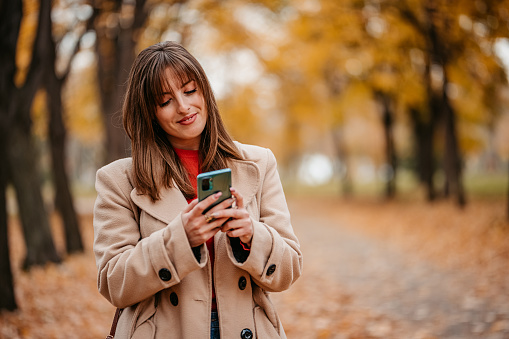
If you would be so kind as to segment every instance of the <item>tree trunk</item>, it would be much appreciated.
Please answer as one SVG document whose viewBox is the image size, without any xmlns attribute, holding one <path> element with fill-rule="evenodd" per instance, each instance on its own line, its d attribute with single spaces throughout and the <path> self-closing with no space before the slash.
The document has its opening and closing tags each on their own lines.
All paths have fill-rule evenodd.
<svg viewBox="0 0 509 339">
<path fill-rule="evenodd" d="M 461 158 L 458 143 L 458 139 L 456 129 L 456 120 L 455 113 L 446 93 L 447 78 L 444 74 L 444 82 L 442 99 L 444 107 L 443 111 L 444 115 L 445 131 L 445 156 L 444 163 L 446 178 L 447 190 L 452 194 L 456 196 L 457 202 L 460 207 L 465 207 L 466 202 L 462 179 L 462 169 Z"/>
<path fill-rule="evenodd" d="M 49 133 L 51 149 L 53 176 L 53 180 L 55 188 L 55 204 L 62 217 L 65 232 L 66 248 L 67 253 L 72 253 L 83 252 L 83 246 L 77 214 L 76 214 L 67 174 L 65 157 L 66 131 L 62 116 L 62 101 L 61 103 L 62 82 L 54 77 L 47 83 L 51 85 L 46 87 L 48 95 L 50 116 Z"/>
<path fill-rule="evenodd" d="M 421 121 L 424 119 L 420 116 L 420 112 L 416 109 L 411 109 L 411 115 L 414 128 L 416 167 L 417 174 L 421 183 L 425 185 L 428 201 L 434 201 L 436 197 L 434 182 L 434 159 L 433 150 L 434 128 L 435 124 L 433 119 L 434 114 L 429 114 L 429 118 L 428 121 Z"/>
<path fill-rule="evenodd" d="M 55 249 L 50 227 L 41 192 L 41 180 L 37 171 L 36 156 L 32 143 L 29 125 L 23 124 L 19 120 L 12 125 L 9 134 L 8 149 L 10 164 L 10 174 L 16 193 L 18 204 L 20 218 L 22 223 L 27 252 L 23 267 L 26 269 L 33 265 L 40 265 L 50 262 L 60 262 L 60 259 Z"/>
<path fill-rule="evenodd" d="M 444 166 L 446 178 L 444 193 L 456 195 L 458 206 L 463 207 L 466 203 L 462 180 L 461 160 L 456 129 L 456 120 L 455 113 L 447 94 L 446 91 L 448 85 L 447 68 L 450 56 L 447 47 L 447 43 L 444 43 L 444 39 L 439 36 L 436 24 L 437 18 L 436 16 L 437 10 L 435 1 L 430 1 L 427 5 L 426 9 L 428 26 L 428 34 L 430 53 L 433 61 L 442 68 L 442 82 L 440 87 L 435 89 L 433 97 L 437 99 L 438 112 L 442 115 L 444 124 L 445 138 Z M 442 23 L 446 32 L 451 25 L 449 20 L 446 16 Z"/>
<path fill-rule="evenodd" d="M 43 62 L 46 64 L 42 67 L 47 71 L 47 81 L 43 84 L 46 90 L 48 101 L 47 103 L 50 116 L 49 123 L 49 134 L 53 175 L 53 181 L 55 189 L 55 204 L 62 218 L 64 229 L 66 249 L 67 253 L 72 253 L 83 252 L 83 246 L 78 219 L 74 208 L 73 197 L 70 190 L 65 158 L 66 130 L 63 119 L 62 90 L 65 80 L 69 72 L 71 62 L 74 54 L 72 56 L 67 70 L 60 79 L 56 73 L 56 46 L 52 35 L 51 14 L 48 10 L 46 13 L 49 24 L 43 27 L 46 31 L 43 35 L 46 39 L 47 50 L 46 48 Z"/>
<path fill-rule="evenodd" d="M 348 165 L 348 160 L 347 151 L 346 151 L 342 136 L 341 127 L 336 127 L 338 128 L 333 129 L 332 134 L 333 141 L 335 146 L 337 158 L 344 167 L 344 173 L 340 173 L 341 177 L 341 185 L 340 189 L 344 197 L 349 197 L 352 195 L 353 189 L 349 166 Z"/>
<path fill-rule="evenodd" d="M 13 82 L 14 76 L 16 71 L 15 62 L 15 54 L 22 15 L 22 0 L 0 1 L 0 48 L 2 52 L 0 55 L 0 158 L 4 162 L 0 166 L 0 310 L 15 310 L 17 306 L 15 298 L 13 279 L 10 258 L 8 231 L 8 221 L 6 195 L 6 191 L 8 180 L 8 172 L 7 135 L 9 131 L 9 103 L 13 92 L 15 88 Z"/>
<path fill-rule="evenodd" d="M 97 38 L 96 46 L 98 58 L 98 75 L 101 98 L 101 103 L 106 133 L 106 149 L 105 162 L 110 162 L 130 155 L 130 142 L 122 126 L 122 101 L 129 72 L 135 57 L 135 34 L 142 28 L 147 17 L 147 11 L 145 7 L 146 0 L 137 0 L 132 24 L 126 27 L 117 22 L 115 27 L 105 25 L 101 21 L 101 15 L 97 16 L 95 27 Z M 116 0 L 114 4 L 113 12 L 118 12 L 123 2 Z M 95 11 L 102 11 L 100 1 L 96 6 Z"/>
<path fill-rule="evenodd" d="M 40 265 L 50 262 L 59 262 L 60 258 L 55 249 L 41 191 L 41 182 L 36 164 L 36 153 L 32 144 L 30 111 L 34 97 L 43 79 L 43 71 L 42 52 L 47 47 L 44 43 L 44 35 L 48 30 L 42 29 L 46 25 L 51 25 L 50 17 L 51 5 L 51 0 L 41 0 L 38 27 L 33 49 L 31 62 L 25 83 L 19 90 L 14 84 L 14 74 L 11 74 L 12 78 L 6 79 L 9 95 L 5 110 L 8 128 L 6 132 L 9 177 L 15 189 L 21 222 L 23 229 L 27 252 L 23 267 L 26 269 L 33 265 Z M 9 16 L 15 16 L 17 13 L 5 13 Z M 14 64 L 6 67 L 15 68 Z"/>
<path fill-rule="evenodd" d="M 0 168 L 0 310 L 4 309 L 11 311 L 17 308 L 14 291 L 13 278 L 11 267 L 10 258 L 8 231 L 8 218 L 6 205 L 6 190 L 8 175 L 6 166 L 1 165 Z M 4 128 L 0 128 L 0 159 L 7 159 Z"/>
<path fill-rule="evenodd" d="M 387 173 L 386 182 L 386 190 L 385 194 L 386 198 L 390 199 L 394 198 L 396 190 L 396 177 L 397 163 L 394 144 L 393 129 L 393 112 L 391 106 L 391 97 L 386 93 L 378 91 L 375 94 L 376 99 L 382 106 L 382 121 L 384 129 L 385 148 L 386 158 L 386 163 L 392 171 L 392 173 Z"/>
</svg>

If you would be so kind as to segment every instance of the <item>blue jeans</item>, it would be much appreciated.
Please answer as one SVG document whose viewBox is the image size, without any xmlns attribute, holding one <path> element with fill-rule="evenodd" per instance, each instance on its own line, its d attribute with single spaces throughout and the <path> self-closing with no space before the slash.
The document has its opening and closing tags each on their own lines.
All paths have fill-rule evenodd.
<svg viewBox="0 0 509 339">
<path fill-rule="evenodd" d="M 211 314 L 211 339 L 220 339 L 219 322 L 218 317 L 218 313 L 214 311 L 212 311 Z"/>
</svg>

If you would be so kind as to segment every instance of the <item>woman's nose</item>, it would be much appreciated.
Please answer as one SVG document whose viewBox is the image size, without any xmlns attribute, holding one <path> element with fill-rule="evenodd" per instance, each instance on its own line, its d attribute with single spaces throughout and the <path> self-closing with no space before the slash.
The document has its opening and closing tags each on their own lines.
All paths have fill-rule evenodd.
<svg viewBox="0 0 509 339">
<path fill-rule="evenodd" d="M 178 101 L 178 109 L 180 113 L 184 113 L 184 114 L 188 112 L 191 106 L 190 105 L 189 100 L 188 100 L 184 97 L 180 97 Z"/>
</svg>

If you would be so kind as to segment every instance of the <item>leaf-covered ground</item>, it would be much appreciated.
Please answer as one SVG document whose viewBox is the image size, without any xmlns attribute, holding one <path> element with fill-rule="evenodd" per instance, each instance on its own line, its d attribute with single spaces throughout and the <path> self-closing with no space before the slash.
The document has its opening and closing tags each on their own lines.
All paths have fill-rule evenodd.
<svg viewBox="0 0 509 339">
<path fill-rule="evenodd" d="M 505 220 L 504 201 L 473 201 L 462 211 L 447 201 L 430 205 L 412 201 L 386 202 L 351 201 L 315 198 L 311 200 L 291 198 L 289 202 L 295 230 L 300 239 L 304 256 L 304 274 L 289 291 L 272 295 L 289 338 L 483 338 L 496 339 L 509 338 L 509 225 Z M 0 313 L 0 338 L 101 338 L 106 336 L 115 309 L 97 293 L 95 263 L 91 248 L 93 235 L 91 215 L 85 214 L 81 217 L 86 250 L 84 254 L 67 257 L 63 264 L 32 268 L 28 273 L 18 270 L 25 250 L 18 221 L 13 217 L 10 226 L 10 239 L 19 311 Z M 58 217 L 52 218 L 57 247 L 63 248 L 61 229 Z"/>
<path fill-rule="evenodd" d="M 481 338 L 496 339 L 509 338 L 509 225 L 505 218 L 505 204 L 501 201 L 473 201 L 462 211 L 449 202 L 440 202 L 429 205 L 416 202 L 367 202 L 319 199 L 308 201 L 294 199 L 290 203 L 294 218 L 294 226 L 302 244 L 305 273 L 292 289 L 275 297 L 289 338 L 411 338 L 420 339 L 443 338 Z"/>
</svg>

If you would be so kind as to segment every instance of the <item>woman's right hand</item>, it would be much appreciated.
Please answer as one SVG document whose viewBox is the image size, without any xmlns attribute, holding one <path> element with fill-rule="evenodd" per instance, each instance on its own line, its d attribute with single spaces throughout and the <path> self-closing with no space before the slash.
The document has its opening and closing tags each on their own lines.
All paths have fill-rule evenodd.
<svg viewBox="0 0 509 339">
<path fill-rule="evenodd" d="M 231 198 L 225 200 L 208 211 L 206 215 L 202 214 L 204 210 L 217 200 L 221 196 L 221 192 L 212 195 L 200 202 L 196 199 L 189 203 L 182 213 L 182 222 L 189 242 L 191 247 L 195 247 L 204 243 L 216 234 L 220 229 L 221 225 L 228 220 L 227 218 L 213 219 L 207 222 L 207 216 L 219 210 L 225 209 L 232 206 L 234 200 Z"/>
</svg>

